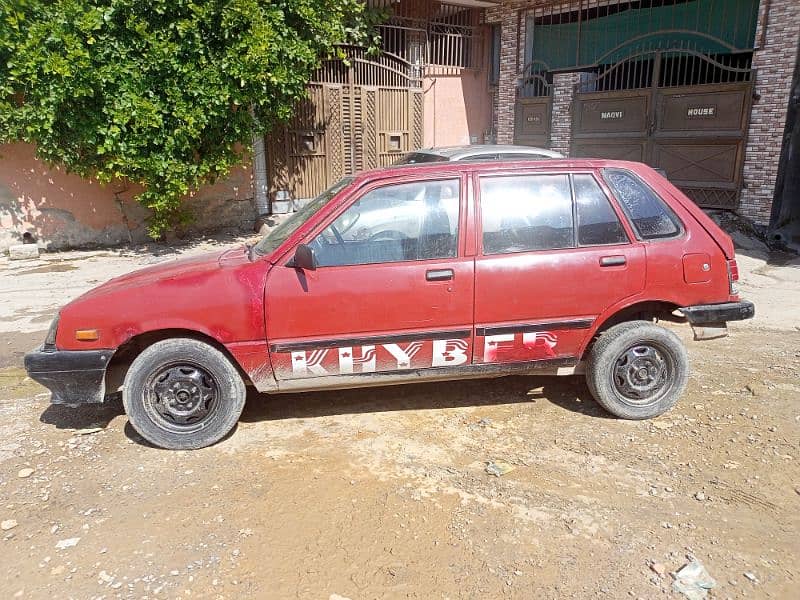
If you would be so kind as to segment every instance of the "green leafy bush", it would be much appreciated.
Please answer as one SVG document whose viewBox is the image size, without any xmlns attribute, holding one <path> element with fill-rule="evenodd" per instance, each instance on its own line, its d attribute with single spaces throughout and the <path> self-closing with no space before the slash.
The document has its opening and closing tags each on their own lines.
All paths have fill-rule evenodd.
<svg viewBox="0 0 800 600">
<path fill-rule="evenodd" d="M 185 217 L 180 202 L 192 188 L 225 175 L 242 157 L 254 131 L 264 132 L 289 117 L 319 60 L 337 54 L 337 43 L 375 44 L 372 26 L 380 16 L 369 12 L 360 0 L 0 0 L 0 142 L 19 140 L 36 144 L 38 155 L 50 163 L 62 163 L 71 171 L 106 182 L 121 177 L 144 186 L 138 200 L 153 211 L 149 230 L 154 237 Z"/>
</svg>

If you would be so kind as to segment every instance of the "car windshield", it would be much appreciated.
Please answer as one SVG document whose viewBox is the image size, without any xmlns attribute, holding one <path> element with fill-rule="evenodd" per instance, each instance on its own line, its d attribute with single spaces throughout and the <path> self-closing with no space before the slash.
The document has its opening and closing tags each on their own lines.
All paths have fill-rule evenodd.
<svg viewBox="0 0 800 600">
<path fill-rule="evenodd" d="M 413 152 L 406 155 L 395 162 L 394 165 L 412 164 L 448 161 L 447 157 L 440 155 L 431 153 L 419 152 Z"/>
<path fill-rule="evenodd" d="M 319 195 L 268 233 L 254 248 L 257 254 L 263 255 L 271 253 L 314 214 L 343 189 L 352 182 L 353 177 L 345 177 Z"/>
</svg>

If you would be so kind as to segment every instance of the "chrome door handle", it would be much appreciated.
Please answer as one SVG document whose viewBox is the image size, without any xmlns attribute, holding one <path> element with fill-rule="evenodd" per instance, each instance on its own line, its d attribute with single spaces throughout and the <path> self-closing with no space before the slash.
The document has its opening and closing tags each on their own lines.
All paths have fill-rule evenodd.
<svg viewBox="0 0 800 600">
<path fill-rule="evenodd" d="M 626 257 L 621 255 L 614 256 L 606 256 L 600 258 L 600 267 L 615 266 L 620 266 L 626 264 Z"/>
<path fill-rule="evenodd" d="M 426 271 L 426 281 L 439 281 L 452 280 L 454 277 L 454 271 L 451 269 L 434 269 Z"/>
</svg>

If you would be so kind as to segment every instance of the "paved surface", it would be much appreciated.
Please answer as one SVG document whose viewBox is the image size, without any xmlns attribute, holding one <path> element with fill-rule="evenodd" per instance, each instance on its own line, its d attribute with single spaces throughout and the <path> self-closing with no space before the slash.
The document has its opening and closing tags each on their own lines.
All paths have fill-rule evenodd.
<svg viewBox="0 0 800 600">
<path fill-rule="evenodd" d="M 0 572 L 0 598 L 302 598 L 327 600 L 389 598 L 675 598 L 671 574 L 696 557 L 717 582 L 712 598 L 791 598 L 800 583 L 800 318 L 800 262 L 742 239 L 743 295 L 757 301 L 758 319 L 733 326 L 730 338 L 695 344 L 684 327 L 676 328 L 689 347 L 693 370 L 687 394 L 671 413 L 649 422 L 615 420 L 597 407 L 580 378 L 512 378 L 282 396 L 251 396 L 237 431 L 215 447 L 193 452 L 169 452 L 148 447 L 130 428 L 119 404 L 76 410 L 48 405 L 48 394 L 20 370 L 21 353 L 40 342 L 57 306 L 110 277 L 156 261 L 213 248 L 230 240 L 213 240 L 176 250 L 161 249 L 64 253 L 25 265 L 0 264 Z M 503 461 L 514 469 L 498 478 L 485 471 L 490 461 Z"/>
</svg>

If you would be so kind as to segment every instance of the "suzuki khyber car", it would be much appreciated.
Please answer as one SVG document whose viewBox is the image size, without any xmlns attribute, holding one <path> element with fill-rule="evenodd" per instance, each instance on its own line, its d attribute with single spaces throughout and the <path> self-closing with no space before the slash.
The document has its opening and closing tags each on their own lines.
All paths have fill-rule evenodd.
<svg viewBox="0 0 800 600">
<path fill-rule="evenodd" d="M 245 402 L 246 385 L 266 394 L 517 374 L 585 374 L 591 394 L 611 413 L 627 420 L 657 417 L 675 404 L 686 385 L 689 368 L 686 351 L 674 332 L 655 324 L 662 319 L 687 321 L 701 340 L 726 334 L 726 322 L 753 317 L 754 305 L 739 298 L 735 285 L 739 275 L 731 239 L 679 190 L 643 164 L 600 160 L 550 160 L 544 161 L 445 162 L 380 169 L 342 179 L 280 225 L 257 244 L 150 267 L 106 282 L 65 306 L 54 321 L 42 347 L 24 358 L 29 376 L 51 389 L 54 404 L 102 403 L 108 393 L 119 390 L 132 426 L 150 443 L 172 449 L 200 448 L 217 442 L 235 427 Z"/>
</svg>

